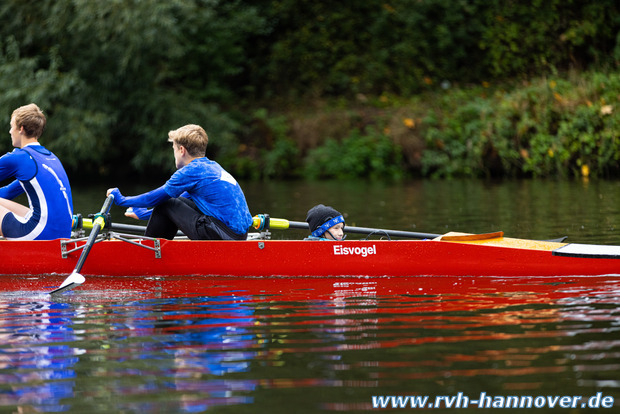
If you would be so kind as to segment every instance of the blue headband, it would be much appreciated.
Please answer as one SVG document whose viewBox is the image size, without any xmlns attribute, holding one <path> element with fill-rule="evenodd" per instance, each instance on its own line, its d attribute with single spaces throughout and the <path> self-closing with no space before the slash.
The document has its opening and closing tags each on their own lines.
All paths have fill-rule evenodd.
<svg viewBox="0 0 620 414">
<path fill-rule="evenodd" d="M 329 220 L 323 224 L 310 234 L 315 237 L 320 237 L 328 230 L 335 225 L 339 223 L 344 223 L 345 221 L 342 215 L 340 215 L 336 217 Z"/>
</svg>

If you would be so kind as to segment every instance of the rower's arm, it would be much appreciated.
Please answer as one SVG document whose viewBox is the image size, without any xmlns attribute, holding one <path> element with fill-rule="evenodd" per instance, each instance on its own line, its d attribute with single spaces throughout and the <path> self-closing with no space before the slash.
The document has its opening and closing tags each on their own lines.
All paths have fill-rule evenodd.
<svg viewBox="0 0 620 414">
<path fill-rule="evenodd" d="M 14 181 L 4 187 L 0 188 L 0 198 L 11 200 L 24 192 L 23 188 L 20 184 L 18 180 L 14 180 Z"/>
<path fill-rule="evenodd" d="M 135 196 L 130 196 L 126 197 L 121 194 L 119 188 L 114 188 L 111 192 L 114 196 L 114 200 L 115 204 L 125 207 L 150 207 L 155 206 L 168 199 L 171 198 L 165 190 L 163 185 L 155 190 Z"/>
</svg>

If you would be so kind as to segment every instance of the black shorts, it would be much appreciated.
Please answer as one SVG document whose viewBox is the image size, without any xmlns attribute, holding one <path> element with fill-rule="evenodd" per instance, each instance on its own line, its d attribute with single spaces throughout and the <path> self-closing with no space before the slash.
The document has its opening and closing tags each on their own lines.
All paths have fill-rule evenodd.
<svg viewBox="0 0 620 414">
<path fill-rule="evenodd" d="M 193 201 L 183 197 L 172 198 L 160 204 L 154 208 L 144 236 L 159 238 L 173 239 L 179 229 L 191 240 L 247 240 L 247 233 L 239 234 L 235 232 L 215 217 L 208 216 L 201 212 Z"/>
</svg>

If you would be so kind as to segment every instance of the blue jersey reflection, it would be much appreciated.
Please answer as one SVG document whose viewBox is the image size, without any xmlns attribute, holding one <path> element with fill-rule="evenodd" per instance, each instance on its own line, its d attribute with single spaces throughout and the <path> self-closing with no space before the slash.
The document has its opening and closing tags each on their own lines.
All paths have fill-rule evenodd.
<svg viewBox="0 0 620 414">
<path fill-rule="evenodd" d="M 93 303 L 76 295 L 69 303 L 40 302 L 0 304 L 0 410 L 9 407 L 12 411 L 63 412 L 83 408 L 85 396 L 107 412 L 202 412 L 212 406 L 252 403 L 256 381 L 244 379 L 239 375 L 249 371 L 258 347 L 254 327 L 254 309 L 247 298 L 232 296 L 154 299 L 125 302 L 110 298 Z"/>
<path fill-rule="evenodd" d="M 148 384 L 142 383 L 141 387 L 155 388 L 176 396 L 170 400 L 168 409 L 186 412 L 202 412 L 212 406 L 246 404 L 254 401 L 248 394 L 255 389 L 256 381 L 239 379 L 236 374 L 248 371 L 252 361 L 256 356 L 256 337 L 248 328 L 254 326 L 253 307 L 244 304 L 247 298 L 228 296 L 213 297 L 174 298 L 163 300 L 150 300 L 132 304 L 135 308 L 131 320 L 115 324 L 115 330 L 150 336 L 148 340 L 142 341 L 140 352 L 136 355 L 135 344 L 128 344 L 134 357 L 144 360 L 157 360 L 150 363 L 158 366 L 159 375 L 148 380 Z M 143 412 L 154 408 L 152 403 L 141 403 L 137 409 Z M 118 392 L 126 393 L 134 391 L 121 387 Z M 143 371 L 139 373 L 146 379 L 149 372 Z"/>
<path fill-rule="evenodd" d="M 74 367 L 84 350 L 67 345 L 76 339 L 73 327 L 73 306 L 66 304 L 42 302 L 3 304 L 0 332 L 1 343 L 0 352 L 0 381 L 3 385 L 0 389 L 0 406 L 17 406 L 20 410 L 25 406 L 36 406 L 40 411 L 51 412 L 66 411 L 70 406 L 61 402 L 74 396 L 75 381 L 77 376 Z"/>
</svg>

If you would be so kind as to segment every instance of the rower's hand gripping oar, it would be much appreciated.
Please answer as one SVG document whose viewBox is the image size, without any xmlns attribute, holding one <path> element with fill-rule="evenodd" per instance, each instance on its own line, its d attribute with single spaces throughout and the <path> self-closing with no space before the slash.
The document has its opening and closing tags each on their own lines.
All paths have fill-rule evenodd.
<svg viewBox="0 0 620 414">
<path fill-rule="evenodd" d="M 50 294 L 57 294 L 72 289 L 85 281 L 85 278 L 79 273 L 92 247 L 95 243 L 100 230 L 105 226 L 105 215 L 107 215 L 112 205 L 114 199 L 114 195 L 109 195 L 106 199 L 99 214 L 96 214 L 93 220 L 93 227 L 76 265 L 73 271 L 63 282 L 58 288 L 50 292 Z"/>
</svg>

